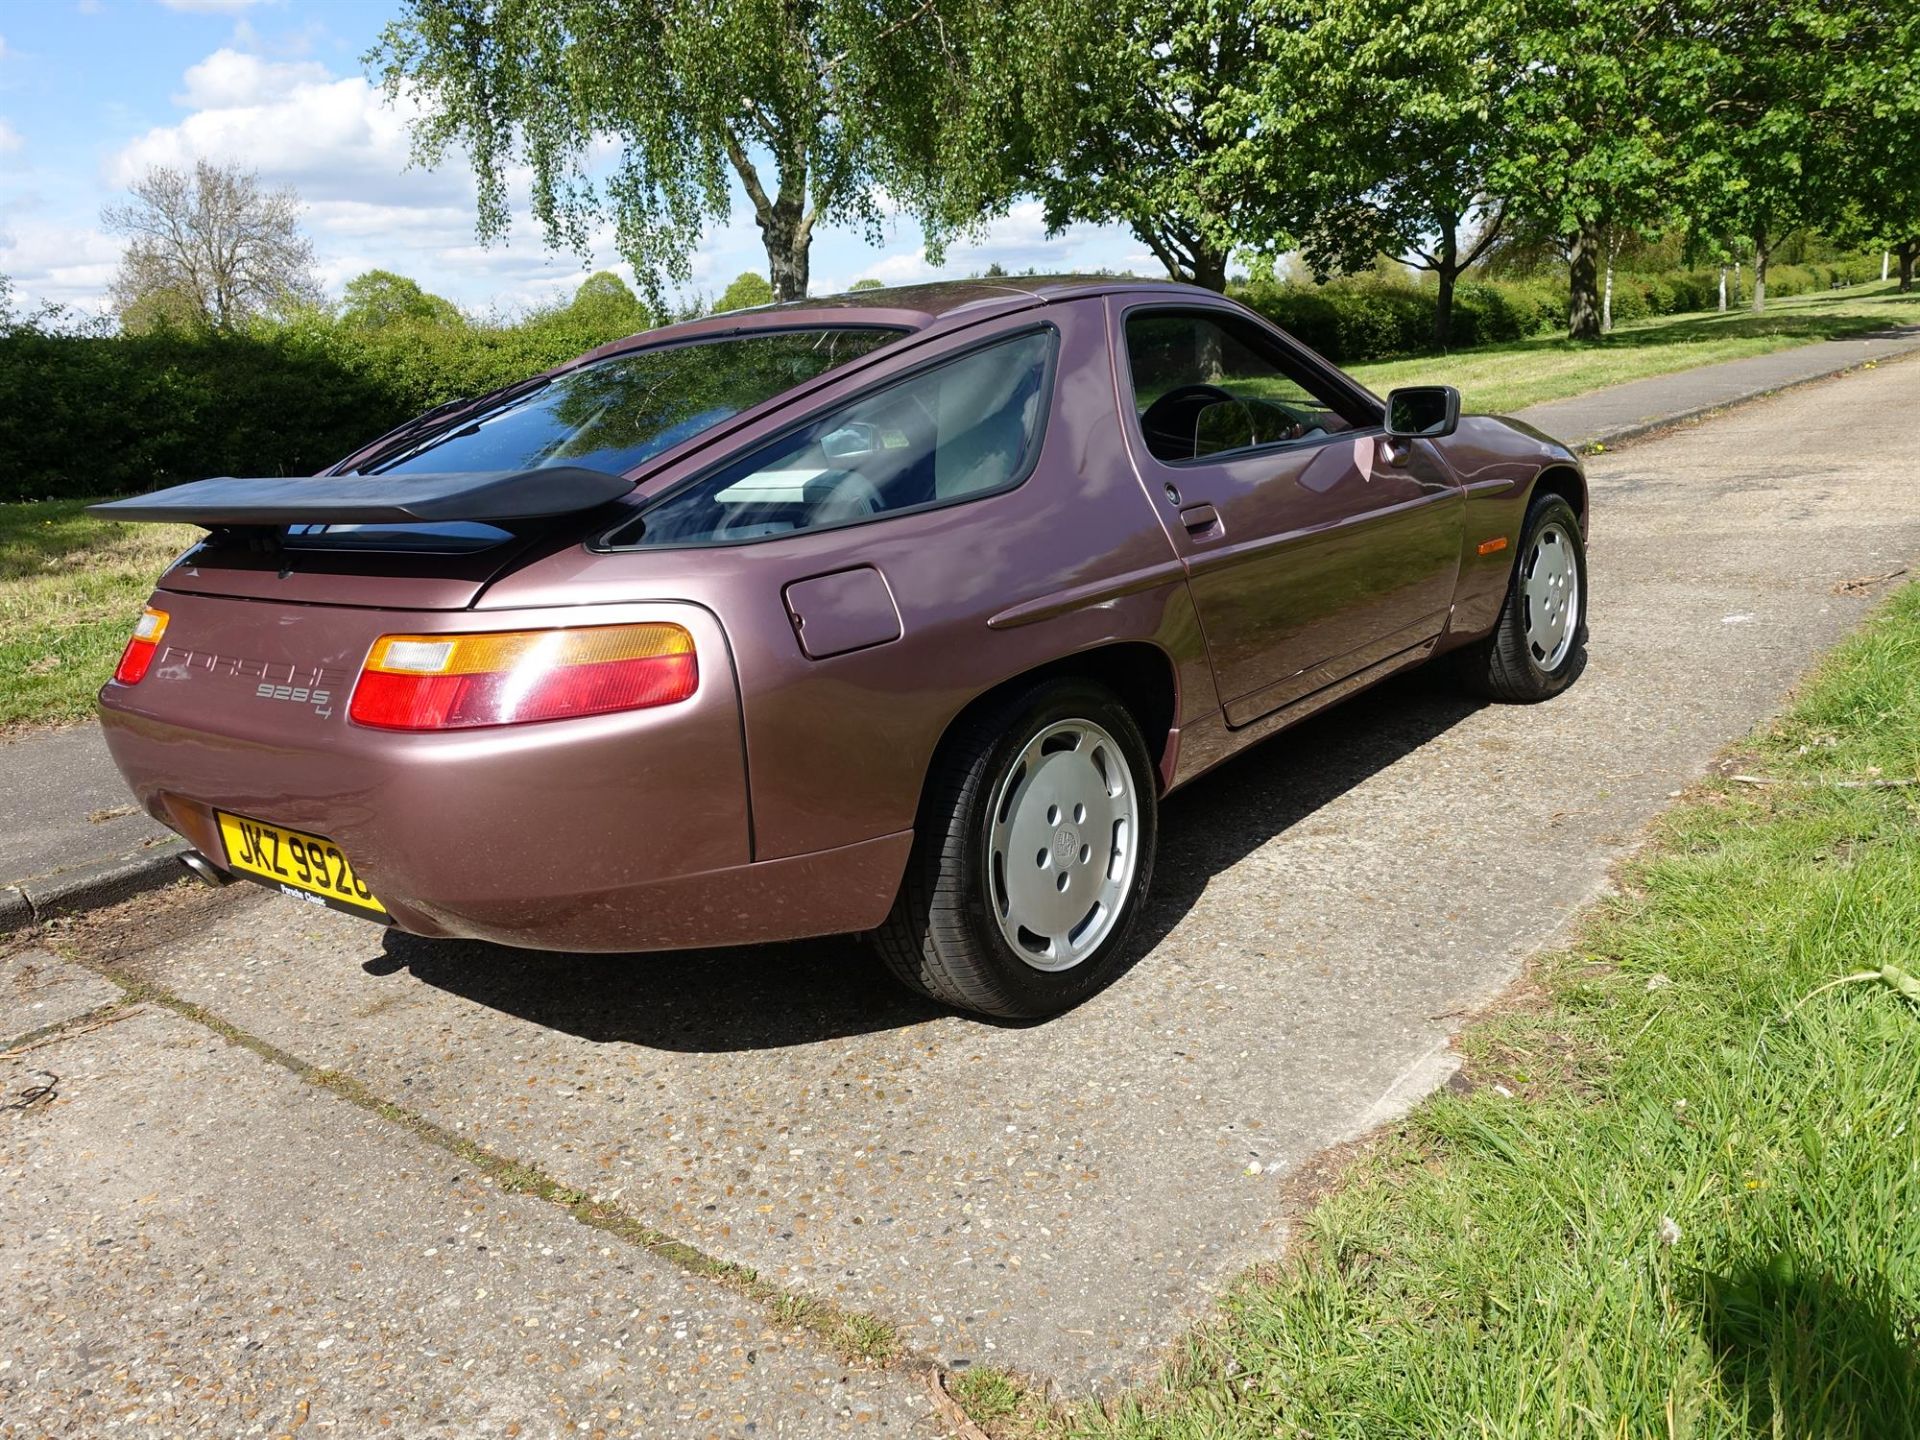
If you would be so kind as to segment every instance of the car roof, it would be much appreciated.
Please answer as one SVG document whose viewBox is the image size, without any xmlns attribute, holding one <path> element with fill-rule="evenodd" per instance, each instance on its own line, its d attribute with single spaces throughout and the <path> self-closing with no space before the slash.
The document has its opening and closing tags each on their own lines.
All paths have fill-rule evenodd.
<svg viewBox="0 0 1920 1440">
<path fill-rule="evenodd" d="M 722 312 L 662 327 L 606 344 L 579 358 L 583 362 L 643 346 L 760 329 L 842 325 L 880 326 L 918 332 L 1065 300 L 1115 292 L 1147 290 L 1217 299 L 1215 292 L 1177 282 L 1129 276 L 1067 274 L 978 278 L 875 288 Z"/>
</svg>

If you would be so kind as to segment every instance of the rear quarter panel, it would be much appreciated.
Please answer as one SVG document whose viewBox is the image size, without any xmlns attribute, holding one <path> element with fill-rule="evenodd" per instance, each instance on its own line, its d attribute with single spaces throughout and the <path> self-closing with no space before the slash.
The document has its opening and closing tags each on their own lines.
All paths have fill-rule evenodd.
<svg viewBox="0 0 1920 1440">
<path fill-rule="evenodd" d="M 937 509 L 787 538 L 724 547 L 598 552 L 575 546 L 496 581 L 478 602 L 484 609 L 663 598 L 692 600 L 720 618 L 739 669 L 756 859 L 771 859 L 852 843 L 912 826 L 933 751 L 955 716 L 978 695 L 1013 676 L 1081 650 L 1116 641 L 1147 641 L 1170 657 L 1182 710 L 1218 708 L 1204 650 L 1179 563 L 1125 454 L 1118 427 L 1102 303 L 1097 298 L 1050 305 L 940 339 L 943 352 L 1047 323 L 1057 329 L 1060 346 L 1048 421 L 1036 470 L 1014 490 Z M 880 572 L 898 608 L 901 634 L 892 641 L 815 660 L 803 653 L 782 595 L 787 585 L 863 565 Z M 862 379 L 815 393 L 803 410 L 810 414 L 853 396 L 883 377 L 871 369 Z M 743 449 L 799 418 L 790 410 L 742 435 Z M 928 359 L 928 347 L 902 346 L 888 376 Z M 993 617 L 1026 607 L 1042 614 L 1030 623 L 988 624 Z M 647 487 L 655 492 L 699 471 L 691 462 Z M 1122 594 L 1107 594 L 1115 577 L 1129 577 Z M 1050 614 L 1049 599 L 1065 595 L 1070 603 Z"/>
</svg>

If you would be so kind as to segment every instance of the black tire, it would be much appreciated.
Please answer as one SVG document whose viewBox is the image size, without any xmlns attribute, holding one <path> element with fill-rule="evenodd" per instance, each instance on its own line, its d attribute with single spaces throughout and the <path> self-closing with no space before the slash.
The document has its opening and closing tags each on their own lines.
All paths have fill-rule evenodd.
<svg viewBox="0 0 1920 1440">
<path fill-rule="evenodd" d="M 1569 503 L 1557 494 L 1536 494 L 1527 510 L 1500 617 L 1489 635 L 1455 653 L 1456 671 L 1465 689 L 1484 698 L 1507 703 L 1536 703 L 1558 695 L 1573 683 L 1586 666 L 1588 582 L 1584 540 L 1578 518 Z M 1524 586 L 1539 536 L 1552 525 L 1570 549 L 1578 582 L 1572 642 L 1554 667 L 1546 668 L 1528 637 Z"/>
<path fill-rule="evenodd" d="M 1157 834 L 1156 772 L 1136 720 L 1112 693 L 1088 681 L 1046 680 L 962 722 L 943 744 L 930 769 L 911 855 L 892 913 L 873 938 L 888 969 L 907 987 L 954 1007 L 1004 1019 L 1035 1019 L 1065 1012 L 1112 982 L 1123 967 L 1131 932 L 1150 887 Z M 1070 968 L 1048 971 L 1029 964 L 1009 942 L 995 917 L 989 870 L 990 808 L 1001 785 L 1028 745 L 1050 726 L 1070 720 L 1090 721 L 1106 731 L 1122 752 L 1135 801 L 1133 883 L 1103 941 Z"/>
</svg>

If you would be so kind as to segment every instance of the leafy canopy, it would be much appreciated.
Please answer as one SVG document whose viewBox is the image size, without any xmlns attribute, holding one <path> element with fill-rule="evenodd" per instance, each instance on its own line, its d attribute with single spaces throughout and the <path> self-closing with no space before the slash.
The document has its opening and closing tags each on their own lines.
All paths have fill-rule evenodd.
<svg viewBox="0 0 1920 1440">
<path fill-rule="evenodd" d="M 985 155 L 1001 157 L 1000 167 L 976 166 L 981 181 L 999 192 L 975 197 L 983 210 L 1026 192 L 1039 198 L 1050 233 L 1077 221 L 1125 224 L 1175 278 L 1223 289 L 1228 260 L 1241 247 L 1276 249 L 1286 246 L 1284 193 L 1294 178 L 1291 150 L 1273 141 L 1260 100 L 1291 83 L 1284 73 L 1293 40 L 1307 22 L 1306 6 L 1293 0 L 1064 0 L 1023 21 L 1030 34 L 1008 38 L 1003 53 L 1019 101 Z"/>
<path fill-rule="evenodd" d="M 434 324 L 461 324 L 464 319 L 452 302 L 424 290 L 416 281 L 389 271 L 376 269 L 362 274 L 345 283 L 342 322 L 368 329 L 378 329 L 403 321 Z"/>
<path fill-rule="evenodd" d="M 730 218 L 732 176 L 745 190 L 767 249 L 773 289 L 781 299 L 805 294 L 812 232 L 822 222 L 854 224 L 876 234 L 882 213 L 876 189 L 893 177 L 917 193 L 936 171 L 922 163 L 909 183 L 899 147 L 931 142 L 940 39 L 930 0 L 590 0 L 408 0 L 367 57 L 392 100 L 412 95 L 424 107 L 412 130 L 416 159 L 437 166 L 456 146 L 468 152 L 478 184 L 478 231 L 486 241 L 506 234 L 510 220 L 509 172 L 524 164 L 532 173 L 532 208 L 551 245 L 586 253 L 597 225 L 610 217 L 616 245 L 656 305 L 667 280 L 686 284 L 703 227 Z"/>
<path fill-rule="evenodd" d="M 737 276 L 720 296 L 715 308 L 721 312 L 749 308 L 772 303 L 774 296 L 772 288 L 767 279 L 756 272 L 746 271 Z"/>
</svg>

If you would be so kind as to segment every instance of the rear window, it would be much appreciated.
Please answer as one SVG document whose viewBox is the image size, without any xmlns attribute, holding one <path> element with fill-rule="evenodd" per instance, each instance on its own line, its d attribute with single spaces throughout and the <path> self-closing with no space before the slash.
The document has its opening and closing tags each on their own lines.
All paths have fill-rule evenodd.
<svg viewBox="0 0 1920 1440">
<path fill-rule="evenodd" d="M 853 523 L 970 499 L 1009 488 L 1025 477 L 1036 454 L 1047 401 L 1054 332 L 1045 328 L 992 344 L 875 390 L 741 459 L 666 495 L 644 511 L 637 526 L 614 537 L 616 546 L 730 544 Z"/>
<path fill-rule="evenodd" d="M 566 464 L 619 474 L 747 409 L 891 342 L 904 332 L 874 326 L 757 333 L 635 351 L 586 365 L 524 392 L 362 468 L 359 473 L 519 471 Z"/>
</svg>

